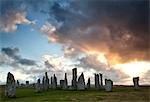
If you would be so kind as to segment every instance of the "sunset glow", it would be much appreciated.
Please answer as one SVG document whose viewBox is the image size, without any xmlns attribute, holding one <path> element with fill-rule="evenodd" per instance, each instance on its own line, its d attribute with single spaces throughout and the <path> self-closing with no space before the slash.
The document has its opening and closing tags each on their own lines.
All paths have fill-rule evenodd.
<svg viewBox="0 0 150 102">
<path fill-rule="evenodd" d="M 58 80 L 61 80 L 65 73 L 71 74 L 71 70 L 74 68 L 78 68 L 79 74 L 86 73 L 86 78 L 91 77 L 94 82 L 94 73 L 102 73 L 105 78 L 113 80 L 115 84 L 132 84 L 132 77 L 140 76 L 140 81 L 144 84 L 150 83 L 149 77 L 150 71 L 149 42 L 149 28 L 148 30 L 149 22 L 149 9 L 148 0 L 0 0 L 1 11 L 0 20 L 0 73 L 3 77 L 0 76 L 0 84 L 6 82 L 5 78 L 8 72 L 12 72 L 15 76 L 16 79 L 24 81 L 26 79 L 37 82 L 37 78 L 41 78 L 43 73 L 47 72 L 51 77 L 53 73 L 54 74 L 58 75 Z"/>
<path fill-rule="evenodd" d="M 120 69 L 131 77 L 133 77 L 142 76 L 146 71 L 150 70 L 150 62 L 138 61 L 134 61 L 132 62 L 121 64 L 116 64 L 114 67 L 118 69 Z"/>
</svg>

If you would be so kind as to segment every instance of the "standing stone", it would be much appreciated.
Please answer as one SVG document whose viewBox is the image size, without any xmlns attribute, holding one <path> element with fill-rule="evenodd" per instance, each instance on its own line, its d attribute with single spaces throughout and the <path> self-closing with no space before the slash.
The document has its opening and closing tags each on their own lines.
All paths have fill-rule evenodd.
<svg viewBox="0 0 150 102">
<path fill-rule="evenodd" d="M 54 77 L 52 79 L 52 88 L 55 89 L 57 88 L 57 78 L 54 73 Z"/>
<path fill-rule="evenodd" d="M 64 80 L 60 80 L 60 88 L 62 89 L 64 85 Z"/>
<path fill-rule="evenodd" d="M 48 72 L 45 72 L 45 76 L 43 76 L 43 81 L 42 79 L 43 86 L 43 90 L 48 90 L 49 86 L 49 79 L 47 73 Z"/>
<path fill-rule="evenodd" d="M 100 76 L 100 88 L 103 89 L 103 78 L 101 73 L 99 74 Z"/>
<path fill-rule="evenodd" d="M 63 85 L 63 89 L 68 89 L 68 84 L 67 77 L 67 73 L 65 73 L 65 76 Z"/>
<path fill-rule="evenodd" d="M 51 79 L 51 85 L 53 81 L 52 82 L 53 78 L 52 76 Z"/>
<path fill-rule="evenodd" d="M 46 71 L 45 74 L 45 86 L 44 84 L 45 90 L 48 90 L 49 86 L 49 79 Z"/>
<path fill-rule="evenodd" d="M 90 78 L 88 78 L 87 87 L 87 89 L 90 89 L 91 88 L 90 83 Z"/>
<path fill-rule="evenodd" d="M 139 77 L 133 77 L 134 88 L 137 89 L 139 88 Z"/>
<path fill-rule="evenodd" d="M 41 92 L 42 89 L 41 84 L 40 82 L 42 81 L 39 79 L 38 78 L 35 88 L 36 88 L 36 92 Z"/>
<path fill-rule="evenodd" d="M 77 89 L 77 68 L 75 68 L 73 69 L 72 70 L 73 77 L 72 82 L 72 89 L 75 90 Z"/>
<path fill-rule="evenodd" d="M 17 79 L 16 87 L 19 87 L 20 85 L 19 81 Z"/>
<path fill-rule="evenodd" d="M 100 89 L 99 78 L 99 74 L 95 74 L 95 87 L 98 91 Z"/>
<path fill-rule="evenodd" d="M 10 71 L 7 75 L 7 79 L 5 92 L 5 96 L 10 97 L 15 97 L 16 93 L 16 89 L 15 80 L 13 74 L 10 73 Z"/>
<path fill-rule="evenodd" d="M 79 76 L 77 84 L 77 89 L 80 90 L 85 90 L 85 83 L 84 74 L 83 73 Z"/>
<path fill-rule="evenodd" d="M 113 81 L 112 81 L 109 79 L 105 79 L 105 90 L 109 92 L 112 91 L 113 85 Z"/>
<path fill-rule="evenodd" d="M 51 79 L 50 88 L 52 88 L 53 78 L 52 76 Z"/>
<path fill-rule="evenodd" d="M 24 86 L 29 87 L 29 81 L 26 81 L 26 85 Z"/>
<path fill-rule="evenodd" d="M 42 82 L 42 86 L 43 90 L 45 90 L 45 86 L 44 88 L 45 84 L 45 76 L 43 76 Z"/>
</svg>

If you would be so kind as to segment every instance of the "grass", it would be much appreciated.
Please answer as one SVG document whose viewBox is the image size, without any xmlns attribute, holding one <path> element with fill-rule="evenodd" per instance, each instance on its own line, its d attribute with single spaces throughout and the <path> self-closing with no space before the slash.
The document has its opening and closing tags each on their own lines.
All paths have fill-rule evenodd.
<svg viewBox="0 0 150 102">
<path fill-rule="evenodd" d="M 17 88 L 16 95 L 18 97 L 14 98 L 10 98 L 4 97 L 2 95 L 0 102 L 150 102 L 150 87 L 140 87 L 140 89 L 138 90 L 136 90 L 132 87 L 119 87 L 119 86 L 113 88 L 113 92 L 105 92 L 104 90 L 98 91 L 94 90 L 94 89 L 83 91 L 72 91 L 54 90 L 49 90 L 44 92 L 38 93 L 36 93 L 34 89 L 24 88 Z M 0 92 L 2 92 L 3 88 L 2 87 Z M 1 93 L 0 93 L 1 95 L 3 94 Z"/>
</svg>

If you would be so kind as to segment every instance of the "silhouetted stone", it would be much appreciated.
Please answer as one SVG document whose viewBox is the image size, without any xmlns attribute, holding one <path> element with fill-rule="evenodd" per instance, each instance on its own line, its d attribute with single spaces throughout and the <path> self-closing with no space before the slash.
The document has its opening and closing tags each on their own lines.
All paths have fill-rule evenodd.
<svg viewBox="0 0 150 102">
<path fill-rule="evenodd" d="M 48 90 L 49 86 L 49 79 L 47 73 L 48 72 L 45 72 L 45 76 L 43 76 L 43 81 L 42 79 L 43 86 L 43 90 Z"/>
<path fill-rule="evenodd" d="M 100 88 L 99 79 L 99 75 L 97 74 L 95 74 L 95 87 L 98 91 Z"/>
<path fill-rule="evenodd" d="M 7 79 L 5 91 L 5 96 L 10 97 L 15 97 L 16 95 L 16 87 L 15 80 L 13 74 L 12 74 L 9 72 L 7 76 Z"/>
<path fill-rule="evenodd" d="M 113 82 L 109 79 L 105 79 L 105 90 L 109 92 L 112 91 L 113 86 Z"/>
<path fill-rule="evenodd" d="M 52 88 L 55 89 L 57 88 L 57 77 L 55 75 L 55 73 L 52 79 Z"/>
<path fill-rule="evenodd" d="M 42 80 L 38 79 L 35 87 L 36 88 L 36 92 L 41 92 L 42 90 L 41 81 Z"/>
<path fill-rule="evenodd" d="M 16 87 L 19 87 L 20 85 L 19 81 L 17 79 Z"/>
<path fill-rule="evenodd" d="M 53 77 L 51 77 L 51 86 L 52 88 L 53 78 Z"/>
<path fill-rule="evenodd" d="M 60 80 L 60 88 L 62 89 L 64 85 L 64 80 Z"/>
<path fill-rule="evenodd" d="M 99 76 L 100 74 L 100 86 L 103 87 L 103 74 L 100 73 Z"/>
<path fill-rule="evenodd" d="M 29 87 L 29 81 L 26 81 L 26 83 L 25 87 Z"/>
<path fill-rule="evenodd" d="M 100 89 L 104 89 L 103 82 L 103 76 L 100 72 L 99 76 L 100 74 Z"/>
<path fill-rule="evenodd" d="M 49 86 L 49 79 L 46 71 L 45 76 L 45 90 L 48 90 Z"/>
<path fill-rule="evenodd" d="M 91 88 L 90 83 L 90 78 L 88 78 L 87 87 L 87 89 L 90 89 Z"/>
<path fill-rule="evenodd" d="M 77 89 L 77 68 L 75 68 L 73 69 L 72 70 L 73 77 L 72 82 L 72 89 L 75 90 Z"/>
<path fill-rule="evenodd" d="M 43 76 L 42 83 L 42 87 L 44 91 L 45 89 L 44 88 L 45 80 L 45 76 Z"/>
<path fill-rule="evenodd" d="M 63 89 L 68 89 L 68 84 L 67 77 L 67 73 L 65 73 L 64 84 L 63 85 Z"/>
<path fill-rule="evenodd" d="M 85 90 L 85 83 L 84 74 L 83 73 L 79 76 L 77 84 L 77 90 Z"/>
<path fill-rule="evenodd" d="M 139 88 L 139 77 L 133 77 L 133 80 L 134 88 L 137 89 Z"/>
</svg>

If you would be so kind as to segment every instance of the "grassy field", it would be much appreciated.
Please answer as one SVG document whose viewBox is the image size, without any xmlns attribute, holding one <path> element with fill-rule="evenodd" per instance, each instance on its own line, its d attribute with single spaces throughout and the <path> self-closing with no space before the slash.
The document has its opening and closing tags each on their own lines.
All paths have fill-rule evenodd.
<svg viewBox="0 0 150 102">
<path fill-rule="evenodd" d="M 54 90 L 50 90 L 45 92 L 37 93 L 33 90 L 35 89 L 22 88 L 18 88 L 16 94 L 17 97 L 15 98 L 7 98 L 3 96 L 2 95 L 3 88 L 1 88 L 0 95 L 1 93 L 1 98 L 0 102 L 150 102 L 150 87 L 140 87 L 140 89 L 138 90 L 134 90 L 133 87 L 114 87 L 113 90 L 113 92 L 97 91 L 93 89 L 92 90 L 80 91 L 72 91 Z"/>
</svg>

